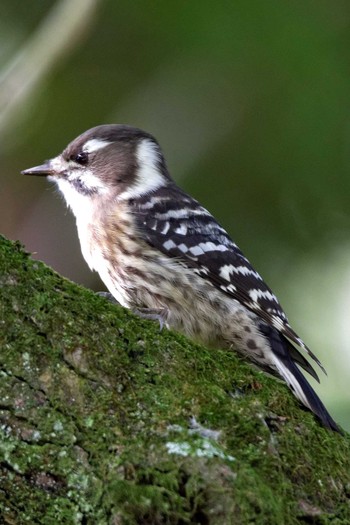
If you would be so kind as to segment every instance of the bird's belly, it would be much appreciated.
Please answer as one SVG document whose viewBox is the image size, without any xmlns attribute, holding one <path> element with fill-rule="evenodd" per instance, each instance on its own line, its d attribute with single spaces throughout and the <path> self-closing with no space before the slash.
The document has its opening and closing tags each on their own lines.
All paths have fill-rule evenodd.
<svg viewBox="0 0 350 525">
<path fill-rule="evenodd" d="M 266 345 L 254 322 L 254 315 L 238 302 L 225 294 L 185 265 L 155 252 L 144 244 L 141 251 L 138 243 L 134 243 L 127 237 L 118 236 L 118 243 L 113 243 L 113 250 L 107 239 L 100 232 L 106 232 L 105 228 L 91 233 L 79 231 L 79 235 L 83 254 L 91 269 L 96 270 L 109 291 L 122 306 L 129 308 L 144 308 L 165 310 L 166 314 L 165 322 L 168 327 L 180 332 L 193 339 L 206 345 L 218 347 L 228 347 L 234 344 L 239 351 L 242 347 L 242 354 L 248 346 L 262 347 Z"/>
<path fill-rule="evenodd" d="M 206 345 L 218 347 L 227 347 L 248 337 L 247 325 L 253 323 L 249 312 L 234 299 L 227 296 L 204 279 L 196 274 L 191 269 L 180 266 L 178 262 L 169 264 L 168 258 L 164 262 L 160 259 L 157 263 L 150 265 L 144 274 L 142 264 L 135 261 L 135 265 L 126 272 L 120 282 L 116 285 L 123 293 L 128 306 L 132 308 L 144 308 L 165 310 L 166 314 L 165 318 L 167 327 L 180 332 L 193 339 Z"/>
</svg>

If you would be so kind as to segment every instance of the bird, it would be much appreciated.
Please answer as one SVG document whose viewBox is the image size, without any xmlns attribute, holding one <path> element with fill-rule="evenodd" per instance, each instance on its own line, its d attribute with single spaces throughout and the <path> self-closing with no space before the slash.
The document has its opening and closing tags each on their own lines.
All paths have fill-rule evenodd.
<svg viewBox="0 0 350 525">
<path fill-rule="evenodd" d="M 159 321 L 159 323 L 209 347 L 235 350 L 241 356 L 263 371 L 284 381 L 297 399 L 317 416 L 324 426 L 336 432 L 341 431 L 299 368 L 303 369 L 319 382 L 318 374 L 304 355 L 308 355 L 325 373 L 321 363 L 292 328 L 277 298 L 225 230 L 206 208 L 179 187 L 170 174 L 159 142 L 149 133 L 131 126 L 119 124 L 97 125 L 84 132 L 67 145 L 62 153 L 38 166 L 24 170 L 21 174 L 44 176 L 55 183 L 75 217 L 82 253 L 91 270 L 97 271 L 110 293 L 117 302 L 142 317 Z"/>
</svg>

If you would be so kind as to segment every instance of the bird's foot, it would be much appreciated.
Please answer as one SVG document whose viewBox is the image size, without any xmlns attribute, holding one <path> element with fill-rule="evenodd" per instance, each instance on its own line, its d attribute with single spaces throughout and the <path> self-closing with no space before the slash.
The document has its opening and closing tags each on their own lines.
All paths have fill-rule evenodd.
<svg viewBox="0 0 350 525">
<path fill-rule="evenodd" d="M 161 331 L 165 325 L 166 327 L 166 322 L 168 314 L 168 309 L 164 308 L 155 309 L 149 308 L 134 308 L 132 310 L 134 314 L 141 318 L 155 321 L 159 321 L 160 329 Z M 97 295 L 101 296 L 109 301 L 114 304 L 120 304 L 114 297 L 111 293 L 103 291 L 97 293 Z"/>
<path fill-rule="evenodd" d="M 160 330 L 162 330 L 165 325 L 166 327 L 166 322 L 168 315 L 168 309 L 164 308 L 155 309 L 149 308 L 135 308 L 131 311 L 135 314 L 141 318 L 151 320 L 158 321 L 160 326 Z"/>
<path fill-rule="evenodd" d="M 103 291 L 99 292 L 97 292 L 97 295 L 106 299 L 110 302 L 114 304 L 120 304 L 114 297 L 111 293 Z"/>
</svg>

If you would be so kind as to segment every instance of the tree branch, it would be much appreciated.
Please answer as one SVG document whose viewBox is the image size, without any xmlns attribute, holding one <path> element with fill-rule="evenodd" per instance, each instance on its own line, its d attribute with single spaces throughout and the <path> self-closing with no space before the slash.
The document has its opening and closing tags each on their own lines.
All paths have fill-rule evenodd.
<svg viewBox="0 0 350 525">
<path fill-rule="evenodd" d="M 0 514 L 4 523 L 73 524 L 177 524 L 196 523 L 214 525 L 236 523 L 296 524 L 303 520 L 321 524 L 350 523 L 350 440 L 321 427 L 311 413 L 304 411 L 284 386 L 245 365 L 232 352 L 208 350 L 166 330 L 160 332 L 157 324 L 140 320 L 125 310 L 64 279 L 41 263 L 31 259 L 20 246 L 0 237 L 0 275 L 1 287 L 0 318 Z"/>
</svg>

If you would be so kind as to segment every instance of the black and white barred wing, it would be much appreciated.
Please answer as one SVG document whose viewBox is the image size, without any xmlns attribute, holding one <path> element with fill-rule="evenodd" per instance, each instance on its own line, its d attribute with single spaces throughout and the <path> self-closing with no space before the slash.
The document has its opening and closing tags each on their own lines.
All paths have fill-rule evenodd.
<svg viewBox="0 0 350 525">
<path fill-rule="evenodd" d="M 216 287 L 251 310 L 269 325 L 281 332 L 285 337 L 306 351 L 317 363 L 324 370 L 320 362 L 289 325 L 287 318 L 276 297 L 237 246 L 230 238 L 227 233 L 216 221 L 209 212 L 196 201 L 176 187 L 168 187 L 157 190 L 152 196 L 137 199 L 133 205 L 133 212 L 138 228 L 144 239 L 151 245 L 170 257 L 179 259 L 199 275 L 210 282 Z"/>
</svg>

